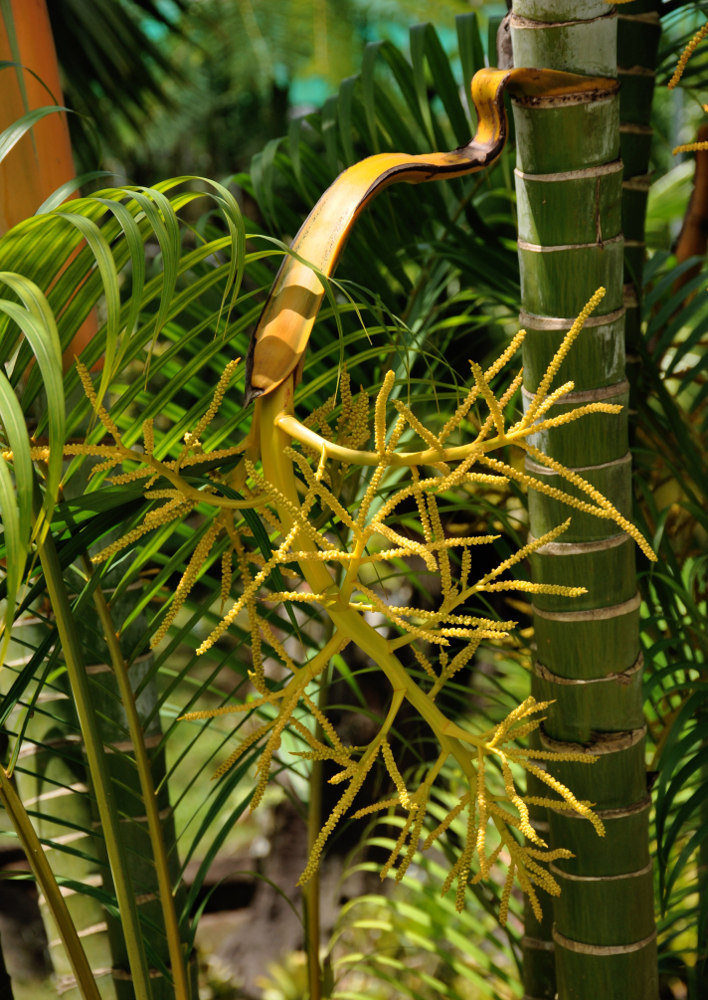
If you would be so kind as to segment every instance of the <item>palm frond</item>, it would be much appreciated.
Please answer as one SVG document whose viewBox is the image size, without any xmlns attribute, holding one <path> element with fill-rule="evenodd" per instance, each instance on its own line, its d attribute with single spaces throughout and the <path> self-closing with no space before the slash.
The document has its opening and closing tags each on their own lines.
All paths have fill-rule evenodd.
<svg viewBox="0 0 708 1000">
<path fill-rule="evenodd" d="M 185 0 L 174 0 L 169 8 L 155 0 L 125 0 L 115 3 L 110 0 L 60 0 L 47 5 L 67 104 L 78 113 L 69 119 L 73 147 L 83 170 L 91 170 L 102 157 L 97 145 L 103 142 L 113 155 L 121 155 L 127 144 L 139 140 L 156 107 L 170 106 L 172 102 L 166 85 L 166 81 L 184 79 L 183 69 L 166 54 L 165 36 L 182 37 L 181 19 L 189 5 Z"/>
</svg>

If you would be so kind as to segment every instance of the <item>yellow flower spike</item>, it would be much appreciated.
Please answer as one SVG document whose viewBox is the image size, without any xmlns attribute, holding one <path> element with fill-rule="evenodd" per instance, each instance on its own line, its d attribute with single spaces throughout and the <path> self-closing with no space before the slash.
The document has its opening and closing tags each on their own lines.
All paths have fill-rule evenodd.
<svg viewBox="0 0 708 1000">
<path fill-rule="evenodd" d="M 604 836 L 605 829 L 601 819 L 596 815 L 588 805 L 579 801 L 568 788 L 546 771 L 526 760 L 523 764 L 524 768 L 559 794 L 572 809 L 591 822 L 599 836 Z M 555 758 L 559 760 L 574 761 L 584 763 L 592 763 L 592 758 L 582 754 L 565 754 Z"/>
<path fill-rule="evenodd" d="M 116 456 L 115 458 L 107 459 L 103 462 L 96 464 L 90 469 L 89 476 L 91 479 L 105 472 L 110 472 L 119 464 L 123 461 L 122 456 Z M 121 474 L 115 477 L 109 477 L 110 484 L 117 485 L 121 481 L 133 482 L 141 478 L 145 478 L 149 473 L 145 470 L 136 470 L 132 473 L 128 474 Z"/>
<path fill-rule="evenodd" d="M 402 828 L 389 856 L 382 867 L 380 873 L 380 879 L 384 881 L 390 870 L 394 867 L 407 840 L 413 823 L 414 813 L 409 813 L 405 820 Z M 407 867 L 401 864 L 397 870 L 395 878 L 397 882 L 401 881 Z"/>
<path fill-rule="evenodd" d="M 559 848 L 548 850 L 538 850 L 525 844 L 524 851 L 527 856 L 533 858 L 546 862 L 553 861 L 560 859 L 571 859 L 574 855 L 570 850 L 563 848 Z"/>
<path fill-rule="evenodd" d="M 147 489 L 155 479 L 155 473 L 150 467 L 145 468 L 139 468 L 127 473 L 110 476 L 110 481 L 112 485 L 123 485 L 135 482 L 141 479 L 148 479 L 146 486 Z M 91 476 L 95 475 L 102 471 L 108 471 L 124 460 L 122 457 L 120 459 L 108 460 L 100 466 L 95 466 L 91 471 Z"/>
<path fill-rule="evenodd" d="M 438 552 L 438 568 L 444 598 L 450 595 L 453 588 L 452 571 L 449 556 L 446 550 L 446 544 L 445 534 L 435 495 L 431 491 L 426 496 L 431 527 L 437 542 L 428 546 L 429 550 Z"/>
<path fill-rule="evenodd" d="M 582 309 L 565 336 L 547 369 L 536 391 L 525 416 L 526 423 L 533 422 L 538 408 L 545 398 L 551 384 L 561 365 L 581 331 L 586 320 L 604 297 L 606 292 L 605 287 L 599 287 Z"/>
<path fill-rule="evenodd" d="M 513 443 L 520 444 L 524 437 L 528 437 L 541 431 L 561 426 L 578 420 L 587 415 L 601 413 L 616 415 L 622 411 L 622 404 L 615 404 L 599 402 L 594 402 L 577 407 L 572 410 L 553 416 L 532 425 L 527 423 L 508 436 Z"/>
<path fill-rule="evenodd" d="M 385 454 L 387 458 L 392 458 L 395 453 L 396 448 L 406 426 L 407 422 L 405 416 L 401 414 L 396 421 L 392 430 L 388 444 L 386 445 Z"/>
<path fill-rule="evenodd" d="M 394 385 L 395 379 L 395 373 L 390 370 L 387 371 L 375 402 L 374 419 L 375 450 L 381 455 L 385 453 L 386 449 L 386 432 L 387 428 L 386 419 L 386 409 L 389 397 Z"/>
<path fill-rule="evenodd" d="M 488 810 L 487 795 L 485 783 L 485 770 L 486 764 L 484 751 L 480 748 L 477 753 L 477 788 L 476 792 L 477 812 L 477 823 L 476 848 L 481 872 L 484 878 L 488 877 L 488 865 L 485 851 L 486 837 L 486 829 L 488 817 Z"/>
<path fill-rule="evenodd" d="M 297 674 L 299 670 L 292 659 L 288 654 L 283 644 L 277 636 L 270 624 L 264 617 L 259 620 L 259 629 L 263 637 L 275 652 L 280 660 L 293 675 Z"/>
<path fill-rule="evenodd" d="M 471 792 L 465 792 L 460 798 L 458 802 L 448 813 L 443 820 L 427 836 L 422 846 L 423 851 L 428 850 L 442 835 L 448 829 L 451 824 L 467 807 L 471 801 Z"/>
<path fill-rule="evenodd" d="M 319 859 L 327 839 L 343 815 L 349 808 L 365 780 L 380 750 L 380 741 L 375 741 L 373 745 L 368 747 L 351 778 L 350 784 L 340 798 L 316 839 L 306 866 L 298 881 L 297 885 L 303 885 L 311 878 L 319 863 Z"/>
<path fill-rule="evenodd" d="M 545 415 L 551 407 L 561 400 L 562 403 L 562 397 L 566 395 L 573 390 L 575 385 L 573 381 L 568 381 L 546 396 L 536 409 L 535 416 L 536 420 Z M 517 429 L 529 425 L 528 416 L 524 415 L 520 421 L 510 429 L 510 433 Z"/>
<path fill-rule="evenodd" d="M 336 397 L 332 394 L 322 405 L 310 412 L 303 422 L 304 426 L 308 428 L 317 429 L 328 425 L 328 418 L 332 413 L 334 409 L 336 401 Z"/>
<path fill-rule="evenodd" d="M 420 524 L 423 534 L 425 544 L 429 546 L 433 540 L 433 534 L 427 507 L 424 497 L 425 495 L 423 491 L 420 487 L 420 472 L 415 466 L 411 468 L 411 476 L 413 483 L 413 493 L 418 513 Z"/>
<path fill-rule="evenodd" d="M 445 684 L 460 670 L 464 668 L 476 652 L 482 639 L 487 637 L 483 634 L 470 639 L 466 644 L 463 649 L 458 652 L 453 659 L 444 665 L 438 678 L 429 693 L 430 698 L 434 699 Z M 495 635 L 499 636 L 500 632 Z"/>
<path fill-rule="evenodd" d="M 460 863 L 457 875 L 457 885 L 455 905 L 458 913 L 464 909 L 465 898 L 473 859 L 473 845 L 475 841 L 475 815 L 469 810 L 465 843 L 460 858 Z M 483 820 L 480 814 L 480 825 Z M 480 858 L 480 868 L 483 867 Z"/>
<path fill-rule="evenodd" d="M 410 828 L 407 832 L 408 838 L 408 847 L 404 856 L 400 863 L 396 875 L 396 881 L 399 882 L 403 879 L 417 851 L 421 833 L 426 814 L 427 796 L 426 800 L 420 804 L 420 808 L 414 813 L 410 813 L 409 820 L 415 816 L 414 822 L 410 824 Z"/>
<path fill-rule="evenodd" d="M 343 767 L 341 771 L 333 775 L 329 778 L 327 783 L 331 785 L 341 784 L 348 779 L 353 777 L 357 772 L 358 764 L 356 761 L 352 761 L 352 762 Z"/>
<path fill-rule="evenodd" d="M 521 386 L 523 382 L 523 370 L 518 372 L 511 382 L 507 389 L 499 399 L 499 405 L 503 408 L 507 405 Z"/>
<path fill-rule="evenodd" d="M 340 744 L 340 749 L 327 745 L 317 738 L 307 726 L 296 717 L 292 716 L 288 724 L 292 732 L 297 733 L 310 748 L 306 751 L 293 751 L 294 755 L 305 760 L 328 760 L 346 767 L 352 758 L 350 752 Z M 308 699 L 303 697 L 303 703 L 307 704 Z"/>
<path fill-rule="evenodd" d="M 389 541 L 394 542 L 411 555 L 418 555 L 423 561 L 428 569 L 433 573 L 436 568 L 436 563 L 433 556 L 424 544 L 415 540 L 401 535 L 389 526 L 377 521 L 375 528 L 377 534 L 381 535 Z"/>
<path fill-rule="evenodd" d="M 180 580 L 166 614 L 157 630 L 151 638 L 150 643 L 151 648 L 155 648 L 162 640 L 188 596 L 202 571 L 208 559 L 218 535 L 222 529 L 217 516 L 212 522 L 195 548 L 186 568 Z"/>
<path fill-rule="evenodd" d="M 469 591 L 474 592 L 479 589 L 485 589 L 492 580 L 499 575 L 525 559 L 544 545 L 552 542 L 570 526 L 570 518 L 566 521 L 547 532 L 538 539 L 533 539 L 514 554 L 503 561 L 481 578 Z"/>
<path fill-rule="evenodd" d="M 363 807 L 352 814 L 351 818 L 354 820 L 364 818 L 374 813 L 396 807 L 399 803 L 397 797 L 384 800 Z M 381 877 L 385 877 L 382 870 Z"/>
<path fill-rule="evenodd" d="M 708 150 L 708 141 L 702 140 L 678 145 L 672 150 L 672 154 L 676 155 L 683 152 L 694 152 Z"/>
<path fill-rule="evenodd" d="M 528 848 L 524 846 L 521 850 L 524 857 L 524 868 L 529 878 L 537 884 L 541 886 L 551 895 L 556 896 L 560 895 L 560 886 L 547 869 L 537 863 L 530 854 Z"/>
<path fill-rule="evenodd" d="M 350 750 L 344 747 L 334 727 L 327 717 L 310 697 L 304 694 L 303 701 L 308 708 L 311 714 L 319 724 L 323 732 L 331 742 L 333 748 L 340 753 L 348 758 L 350 755 Z"/>
<path fill-rule="evenodd" d="M 152 418 L 148 418 L 143 422 L 142 429 L 145 451 L 147 455 L 152 455 L 154 451 L 154 422 Z"/>
<path fill-rule="evenodd" d="M 468 391 L 462 402 L 460 403 L 452 417 L 449 418 L 440 432 L 439 437 L 440 443 L 444 443 L 453 431 L 459 428 L 471 408 L 478 397 L 479 393 L 479 388 L 475 383 Z"/>
<path fill-rule="evenodd" d="M 216 780 L 224 774 L 242 757 L 244 753 L 260 740 L 271 727 L 272 723 L 267 722 L 256 729 L 243 739 L 239 745 L 227 759 L 220 764 L 212 776 L 212 780 Z M 188 719 L 199 715 L 198 713 L 192 713 L 182 718 Z"/>
<path fill-rule="evenodd" d="M 401 414 L 412 429 L 430 448 L 442 450 L 442 442 L 433 432 L 426 428 L 409 407 L 402 400 L 394 400 L 393 404 L 397 411 Z"/>
<path fill-rule="evenodd" d="M 669 89 L 675 88 L 679 82 L 683 74 L 687 64 L 692 54 L 700 43 L 708 34 L 708 22 L 706 22 L 692 37 L 684 49 L 678 63 L 675 71 L 668 84 Z"/>
<path fill-rule="evenodd" d="M 470 365 L 473 376 L 481 394 L 485 400 L 489 408 L 491 417 L 498 435 L 503 439 L 505 431 L 505 422 L 503 414 L 498 401 L 496 399 L 482 371 L 481 367 L 475 361 L 470 361 Z"/>
<path fill-rule="evenodd" d="M 222 610 L 230 595 L 232 580 L 232 569 L 233 551 L 229 548 L 222 553 L 221 562 L 220 606 Z"/>
<path fill-rule="evenodd" d="M 287 453 L 300 470 L 309 486 L 315 491 L 322 501 L 349 530 L 356 532 L 357 526 L 354 520 L 339 499 L 313 473 L 310 465 L 295 449 L 288 449 Z"/>
<path fill-rule="evenodd" d="M 521 328 L 514 336 L 505 349 L 484 373 L 484 378 L 487 383 L 491 383 L 491 380 L 504 369 L 507 364 L 520 349 L 527 335 L 527 331 Z"/>
<path fill-rule="evenodd" d="M 595 502 L 596 506 L 583 504 L 582 501 L 575 502 L 575 498 L 569 497 L 561 491 L 546 486 L 536 478 L 530 477 L 534 489 L 563 500 L 570 505 L 602 517 L 614 520 L 636 543 L 649 560 L 654 562 L 658 559 L 649 544 L 639 530 L 612 505 L 600 492 L 577 473 L 551 458 L 533 446 L 526 445 L 525 449 L 531 458 L 539 464 L 544 465 L 587 494 Z"/>
<path fill-rule="evenodd" d="M 275 690 L 269 690 L 256 697 L 249 697 L 245 701 L 221 706 L 218 708 L 186 713 L 177 718 L 181 719 L 205 719 L 230 714 L 250 713 L 253 709 L 269 704 L 275 707 L 282 701 L 288 692 L 285 688 Z"/>
<path fill-rule="evenodd" d="M 542 847 L 547 847 L 546 843 L 531 826 L 528 807 L 516 789 L 507 758 L 503 755 L 499 754 L 501 760 L 503 779 L 509 801 L 515 806 L 519 814 L 519 830 L 527 839 Z"/>
<path fill-rule="evenodd" d="M 97 397 L 89 371 L 83 363 L 77 359 L 76 364 L 78 373 L 84 392 L 92 406 L 100 421 L 108 432 L 114 439 L 117 445 L 122 446 L 122 442 L 119 429 Z"/>
<path fill-rule="evenodd" d="M 91 557 L 93 563 L 97 564 L 104 561 L 121 550 L 133 544 L 145 534 L 160 526 L 182 517 L 192 509 L 192 504 L 188 502 L 170 501 L 156 511 L 152 512 L 153 516 L 149 521 L 138 526 L 119 538 Z"/>
<path fill-rule="evenodd" d="M 501 896 L 499 914 L 499 921 L 501 926 L 505 926 L 508 916 L 508 908 L 516 870 L 516 865 L 512 862 L 509 866 L 503 887 Z M 541 920 L 541 916 L 537 914 L 537 919 Z"/>
<path fill-rule="evenodd" d="M 339 386 L 339 391 L 341 402 L 341 412 L 337 424 L 337 431 L 338 435 L 345 432 L 353 410 L 354 402 L 351 390 L 351 378 L 345 362 L 340 373 Z"/>
<path fill-rule="evenodd" d="M 416 803 L 412 802 L 411 800 L 404 781 L 396 764 L 390 745 L 387 740 L 383 740 L 381 746 L 382 755 L 388 772 L 393 782 L 397 792 L 400 803 L 404 809 L 414 811 L 417 807 Z"/>
<path fill-rule="evenodd" d="M 212 421 L 218 412 L 231 380 L 241 359 L 238 358 L 228 362 L 218 382 L 207 410 L 193 431 L 189 432 L 189 439 L 193 442 L 199 442 L 203 433 Z M 189 450 L 189 443 L 184 450 L 183 455 Z M 180 459 L 177 459 L 177 466 L 180 466 Z"/>
</svg>

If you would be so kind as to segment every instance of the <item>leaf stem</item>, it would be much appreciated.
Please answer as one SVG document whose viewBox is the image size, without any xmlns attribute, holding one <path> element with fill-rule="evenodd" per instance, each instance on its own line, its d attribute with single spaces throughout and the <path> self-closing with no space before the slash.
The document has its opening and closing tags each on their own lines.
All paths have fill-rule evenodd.
<svg viewBox="0 0 708 1000">
<path fill-rule="evenodd" d="M 99 585 L 94 591 L 94 601 L 104 634 L 127 722 L 142 794 L 159 890 L 159 898 L 163 919 L 176 1000 L 189 1000 L 191 992 L 185 964 L 171 878 L 156 794 L 142 728 L 126 665 L 104 593 Z M 88 575 L 93 575 L 93 569 L 87 556 L 83 558 Z"/>
<path fill-rule="evenodd" d="M 0 801 L 13 825 L 26 857 L 54 920 L 84 1000 L 100 1000 L 100 996 L 92 970 L 63 896 L 52 871 L 41 843 L 27 813 L 4 768 L 0 767 Z"/>
<path fill-rule="evenodd" d="M 59 560 L 52 536 L 48 533 L 37 547 L 57 625 L 66 667 L 84 742 L 85 751 L 117 899 L 136 1000 L 151 1000 L 152 992 L 148 967 L 139 922 L 135 897 L 128 874 L 129 868 L 119 833 L 119 819 L 97 719 Z"/>
</svg>

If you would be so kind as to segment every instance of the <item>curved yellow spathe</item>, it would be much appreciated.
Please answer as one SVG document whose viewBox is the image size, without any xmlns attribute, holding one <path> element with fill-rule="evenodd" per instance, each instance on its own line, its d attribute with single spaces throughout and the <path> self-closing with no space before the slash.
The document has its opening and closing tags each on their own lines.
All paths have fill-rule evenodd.
<svg viewBox="0 0 708 1000">
<path fill-rule="evenodd" d="M 324 293 L 324 288 L 318 274 L 332 275 L 354 222 L 371 200 L 387 186 L 399 182 L 418 183 L 455 177 L 479 171 L 493 163 L 503 150 L 508 131 L 503 99 L 506 90 L 519 97 L 567 98 L 572 95 L 596 97 L 599 92 L 616 91 L 617 81 L 546 70 L 517 68 L 502 70 L 489 68 L 476 73 L 471 84 L 471 96 L 478 118 L 477 133 L 468 144 L 450 152 L 422 154 L 383 153 L 371 156 L 345 170 L 324 193 L 294 239 L 291 253 L 285 257 L 251 340 L 246 369 L 246 401 L 268 394 L 296 371 L 305 351 Z"/>
</svg>

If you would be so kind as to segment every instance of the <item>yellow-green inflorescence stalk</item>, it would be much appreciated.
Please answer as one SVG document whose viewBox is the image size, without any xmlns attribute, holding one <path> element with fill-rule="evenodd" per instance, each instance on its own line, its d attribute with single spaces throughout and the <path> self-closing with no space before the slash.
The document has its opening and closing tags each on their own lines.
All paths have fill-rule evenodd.
<svg viewBox="0 0 708 1000">
<path fill-rule="evenodd" d="M 174 459 L 156 459 L 153 424 L 144 424 L 144 449 L 126 446 L 115 424 L 96 398 L 88 372 L 80 368 L 84 388 L 113 444 L 69 445 L 66 452 L 101 457 L 98 469 L 120 484 L 145 479 L 145 496 L 154 502 L 142 523 L 93 558 L 105 560 L 160 525 L 200 514 L 205 521 L 190 559 L 153 640 L 159 643 L 205 568 L 221 566 L 223 617 L 199 649 L 206 652 L 238 619 L 251 633 L 253 698 L 216 711 L 190 714 L 191 718 L 227 713 L 249 713 L 258 720 L 218 771 L 222 774 L 248 749 L 261 744 L 252 808 L 261 800 L 286 727 L 303 740 L 302 758 L 332 762 L 338 770 L 330 780 L 344 790 L 320 831 L 301 881 L 312 876 L 327 838 L 341 818 L 399 809 L 405 815 L 401 832 L 381 875 L 393 869 L 401 879 L 417 850 L 431 847 L 458 817 L 466 819 L 466 839 L 442 889 L 456 885 L 458 909 L 462 907 L 467 886 L 487 876 L 495 863 L 507 865 L 500 914 L 505 920 L 513 881 L 517 881 L 539 911 L 536 885 L 555 895 L 560 890 L 547 865 L 568 852 L 550 850 L 528 819 L 530 804 L 580 813 L 603 835 L 603 825 L 590 806 L 544 770 L 544 759 L 588 761 L 588 755 L 528 749 L 527 736 L 541 724 L 546 705 L 528 697 L 500 725 L 479 733 L 448 717 L 439 706 L 439 691 L 472 659 L 481 642 L 508 640 L 515 623 L 470 612 L 475 596 L 508 590 L 576 596 L 584 590 L 512 579 L 508 573 L 528 555 L 561 535 L 568 521 L 481 574 L 475 574 L 475 553 L 498 537 L 493 534 L 447 535 L 441 505 L 511 481 L 561 499 L 571 508 L 613 520 L 653 559 L 644 537 L 600 494 L 576 473 L 547 458 L 532 443 L 537 432 L 596 412 L 616 412 L 618 407 L 597 401 L 554 416 L 553 406 L 574 387 L 570 382 L 553 389 L 554 376 L 589 314 L 603 296 L 602 288 L 594 295 L 567 334 L 524 415 L 509 426 L 506 414 L 522 379 L 520 373 L 497 395 L 493 379 L 511 362 L 524 336 L 523 330 L 487 371 L 471 362 L 472 383 L 464 399 L 438 433 L 428 430 L 408 405 L 390 398 L 395 375 L 387 373 L 370 415 L 367 395 L 353 396 L 347 371 L 340 378 L 341 407 L 334 431 L 328 428 L 335 398 L 303 424 L 270 393 L 259 413 L 260 431 L 235 448 L 204 453 L 201 441 L 236 371 L 236 361 L 228 366 L 203 417 Z M 385 717 L 368 746 L 349 746 L 312 696 L 312 684 L 351 643 L 384 673 L 392 689 Z M 331 638 L 303 663 L 293 661 L 273 620 L 273 606 L 284 602 L 313 604 L 331 620 Z M 413 780 L 398 770 L 392 733 L 400 707 L 408 701 L 428 726 L 438 750 Z M 393 604 L 381 583 L 386 567 L 408 560 L 439 578 L 437 607 Z M 449 761 L 460 775 L 458 801 L 436 825 L 427 819 L 434 784 Z M 524 472 L 505 456 L 511 444 L 563 477 L 583 500 Z M 356 797 L 376 760 L 390 775 L 393 791 L 379 802 L 362 803 Z M 346 469 L 353 465 L 369 475 L 356 504 L 346 503 L 341 486 Z M 523 771 L 534 774 L 549 790 L 542 798 L 527 797 L 518 784 Z M 264 553 L 250 530 L 257 515 L 270 542 Z M 415 508 L 418 532 L 401 526 L 399 514 Z M 411 672 L 396 655 L 405 646 L 420 669 Z M 292 589 L 274 590 L 272 584 L 289 578 Z M 201 465 L 203 486 L 188 480 Z M 373 449 L 363 450 L 372 426 Z M 279 661 L 277 682 L 271 666 Z"/>
</svg>

